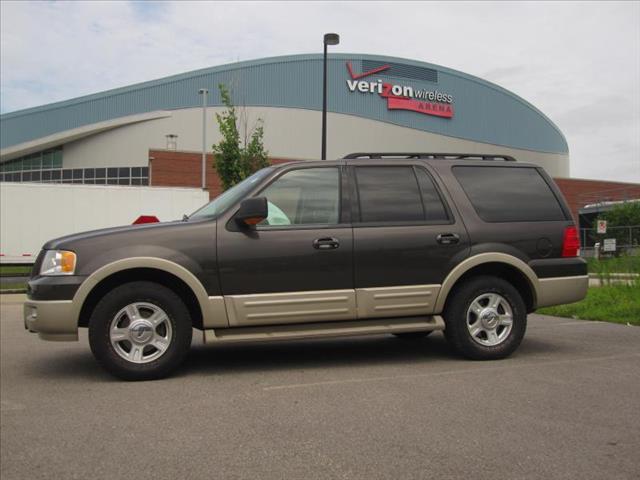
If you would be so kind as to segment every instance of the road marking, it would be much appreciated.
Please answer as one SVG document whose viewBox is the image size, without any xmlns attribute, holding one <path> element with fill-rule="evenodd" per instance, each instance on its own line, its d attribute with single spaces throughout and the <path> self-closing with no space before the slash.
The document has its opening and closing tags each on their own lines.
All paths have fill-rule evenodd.
<svg viewBox="0 0 640 480">
<path fill-rule="evenodd" d="M 565 326 L 584 325 L 610 325 L 610 323 L 606 322 L 593 321 L 589 320 L 583 320 L 585 321 L 580 321 L 568 322 L 553 324 L 556 326 Z"/>
<path fill-rule="evenodd" d="M 331 380 L 316 382 L 279 385 L 263 387 L 264 391 L 304 388 L 322 386 L 384 381 L 393 380 L 400 380 L 438 376 L 483 372 L 501 371 L 502 370 L 544 366 L 571 363 L 620 359 L 630 357 L 640 357 L 640 353 L 631 353 L 627 354 L 606 356 L 549 361 L 533 362 L 524 364 L 508 365 L 492 367 L 468 368 L 469 369 L 452 370 L 420 374 L 414 374 L 374 377 L 345 379 L 343 380 Z"/>
<path fill-rule="evenodd" d="M 0 400 L 0 412 L 3 412 L 20 410 L 26 409 L 24 405 L 20 403 L 6 400 L 2 400 L 1 402 Z"/>
</svg>

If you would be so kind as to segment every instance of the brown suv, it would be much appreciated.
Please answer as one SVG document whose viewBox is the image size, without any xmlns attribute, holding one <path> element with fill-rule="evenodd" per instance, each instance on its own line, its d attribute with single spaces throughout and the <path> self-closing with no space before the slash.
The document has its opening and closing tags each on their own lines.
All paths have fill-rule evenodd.
<svg viewBox="0 0 640 480">
<path fill-rule="evenodd" d="M 505 358 L 517 348 L 525 334 L 527 314 L 539 307 L 578 301 L 585 296 L 588 282 L 586 264 L 579 256 L 579 242 L 573 220 L 557 187 L 540 167 L 515 162 L 511 157 L 487 155 L 421 154 L 353 154 L 342 160 L 293 162 L 260 170 L 182 221 L 107 229 L 72 235 L 48 242 L 37 258 L 24 307 L 25 327 L 46 340 L 78 340 L 78 327 L 88 327 L 91 350 L 108 371 L 126 380 L 165 377 L 181 363 L 190 348 L 193 328 L 202 331 L 206 343 L 274 340 L 371 334 L 422 336 L 442 329 L 454 350 L 471 359 Z"/>
</svg>

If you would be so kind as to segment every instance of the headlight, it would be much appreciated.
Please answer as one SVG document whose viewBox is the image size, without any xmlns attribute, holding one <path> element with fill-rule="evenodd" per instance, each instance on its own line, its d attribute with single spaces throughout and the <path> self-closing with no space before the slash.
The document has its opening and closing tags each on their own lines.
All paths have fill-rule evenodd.
<svg viewBox="0 0 640 480">
<path fill-rule="evenodd" d="M 46 253 L 40 269 L 40 275 L 74 275 L 76 264 L 76 255 L 74 252 L 58 250 L 48 250 Z"/>
</svg>

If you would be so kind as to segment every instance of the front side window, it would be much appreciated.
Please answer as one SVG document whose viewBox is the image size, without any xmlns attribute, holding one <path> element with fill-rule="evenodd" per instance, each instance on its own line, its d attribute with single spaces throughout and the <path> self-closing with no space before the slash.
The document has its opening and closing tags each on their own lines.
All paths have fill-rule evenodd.
<svg viewBox="0 0 640 480">
<path fill-rule="evenodd" d="M 276 180 L 259 194 L 267 198 L 268 206 L 268 217 L 258 225 L 265 226 L 294 225 L 329 225 L 339 223 L 340 201 L 340 177 L 338 168 L 334 167 L 306 168 L 287 172 Z"/>
</svg>

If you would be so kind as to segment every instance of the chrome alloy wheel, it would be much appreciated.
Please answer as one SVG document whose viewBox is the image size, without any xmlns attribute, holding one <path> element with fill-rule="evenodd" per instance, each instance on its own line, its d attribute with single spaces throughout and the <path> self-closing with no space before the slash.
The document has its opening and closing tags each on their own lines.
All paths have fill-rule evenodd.
<svg viewBox="0 0 640 480">
<path fill-rule="evenodd" d="M 496 346 L 503 342 L 509 335 L 513 326 L 513 312 L 510 304 L 504 297 L 496 293 L 485 293 L 475 298 L 471 303 L 467 311 L 466 318 L 466 326 L 473 340 L 483 346 Z"/>
<path fill-rule="evenodd" d="M 171 343 L 173 333 L 170 320 L 166 313 L 156 305 L 144 302 L 137 302 L 128 305 L 117 313 L 111 322 L 109 332 L 111 344 L 118 355 L 129 362 L 140 364 L 150 362 L 157 359 L 165 353 Z"/>
</svg>

